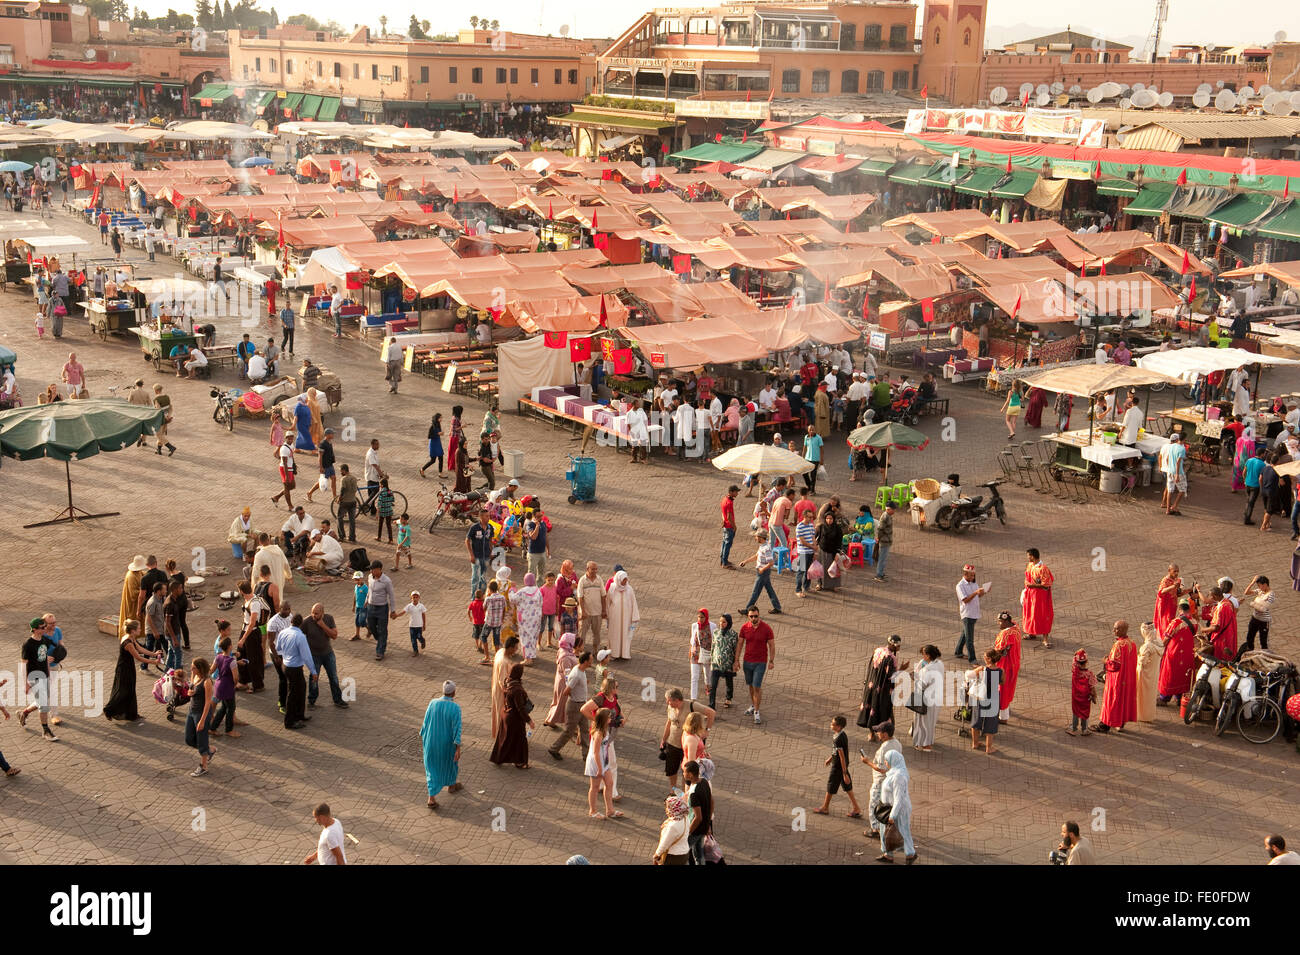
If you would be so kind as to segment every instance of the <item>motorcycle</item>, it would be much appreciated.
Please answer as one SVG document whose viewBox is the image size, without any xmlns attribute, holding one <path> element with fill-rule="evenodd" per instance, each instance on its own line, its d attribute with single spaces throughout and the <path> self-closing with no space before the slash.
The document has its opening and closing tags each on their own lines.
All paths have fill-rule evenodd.
<svg viewBox="0 0 1300 955">
<path fill-rule="evenodd" d="M 994 480 L 978 485 L 989 490 L 990 494 L 988 502 L 984 503 L 984 495 L 972 497 L 962 496 L 952 503 L 944 506 L 936 514 L 935 523 L 940 529 L 963 533 L 969 528 L 987 523 L 991 514 L 996 514 L 1001 524 L 1006 525 L 1006 516 L 1004 500 L 997 489 L 1003 480 Z"/>
<path fill-rule="evenodd" d="M 1183 716 L 1185 724 L 1192 725 L 1203 709 L 1220 706 L 1220 694 L 1221 672 L 1228 664 L 1208 656 L 1202 656 L 1200 666 L 1197 671 Z"/>
<path fill-rule="evenodd" d="M 219 424 L 225 425 L 229 431 L 233 432 L 235 419 L 235 415 L 233 410 L 235 400 L 228 391 L 214 388 L 210 390 L 210 395 L 214 400 L 213 420 Z"/>
<path fill-rule="evenodd" d="M 463 524 L 468 524 L 477 518 L 480 507 L 486 497 L 477 491 L 465 492 L 450 491 L 444 483 L 437 494 L 435 511 L 428 529 L 431 534 L 444 517 L 449 516 Z"/>
<path fill-rule="evenodd" d="M 1239 710 L 1251 716 L 1258 704 L 1254 703 L 1256 695 L 1256 682 L 1253 674 L 1234 665 L 1228 664 L 1229 675 L 1222 692 L 1222 699 L 1213 730 L 1214 736 L 1221 736 L 1228 726 L 1236 717 Z"/>
</svg>

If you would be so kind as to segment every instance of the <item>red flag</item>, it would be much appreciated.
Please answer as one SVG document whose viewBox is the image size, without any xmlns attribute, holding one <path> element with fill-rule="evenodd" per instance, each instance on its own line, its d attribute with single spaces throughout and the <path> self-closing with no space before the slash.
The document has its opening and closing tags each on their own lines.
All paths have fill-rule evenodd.
<svg viewBox="0 0 1300 955">
<path fill-rule="evenodd" d="M 715 134 L 715 143 L 722 143 L 722 135 L 719 131 L 719 133 Z"/>
<path fill-rule="evenodd" d="M 1018 293 L 1017 299 L 1013 308 L 1011 315 L 1013 319 L 1017 316 L 1021 306 L 1021 295 Z"/>
<path fill-rule="evenodd" d="M 1289 177 L 1284 180 L 1284 188 L 1282 196 L 1283 199 L 1289 199 Z"/>
<path fill-rule="evenodd" d="M 1180 275 L 1186 275 L 1191 269 L 1188 252 L 1184 251 L 1182 262 L 1180 268 Z"/>
<path fill-rule="evenodd" d="M 1008 154 L 1006 162 L 1005 171 L 1008 174 L 1012 172 L 1012 163 L 1010 154 Z"/>
<path fill-rule="evenodd" d="M 775 90 L 773 85 L 769 93 L 768 101 L 770 104 L 773 100 Z"/>
<path fill-rule="evenodd" d="M 931 239 L 931 244 L 942 244 L 942 236 L 938 234 L 934 234 Z"/>
<path fill-rule="evenodd" d="M 548 200 L 548 211 L 547 216 L 548 220 L 554 220 L 553 207 L 553 203 Z"/>
<path fill-rule="evenodd" d="M 742 143 L 748 142 L 747 141 L 747 130 L 742 131 Z"/>
<path fill-rule="evenodd" d="M 869 313 L 869 293 L 864 293 L 864 299 L 862 307 L 862 318 L 864 322 L 870 322 Z"/>
<path fill-rule="evenodd" d="M 746 102 L 749 102 L 751 99 L 751 91 L 747 89 L 746 96 Z"/>
<path fill-rule="evenodd" d="M 281 217 L 278 213 L 277 218 L 277 229 L 278 233 L 277 240 L 278 248 L 283 249 L 285 248 L 285 242 Z"/>
<path fill-rule="evenodd" d="M 690 255 L 682 254 L 672 256 L 672 261 L 673 271 L 677 274 L 684 274 L 691 272 L 691 259 Z"/>
<path fill-rule="evenodd" d="M 1094 179 L 1099 181 L 1101 177 L 1101 164 L 1100 159 L 1096 165 L 1094 171 Z"/>
<path fill-rule="evenodd" d="M 1182 168 L 1176 181 L 1177 186 L 1187 186 L 1188 180 L 1186 168 Z"/>
<path fill-rule="evenodd" d="M 568 344 L 567 331 L 557 331 L 553 332 L 544 332 L 544 344 L 546 348 L 559 349 L 564 348 Z"/>
<path fill-rule="evenodd" d="M 1003 246 L 999 243 L 998 247 L 998 251 L 997 258 L 1002 260 L 1003 256 Z"/>
<path fill-rule="evenodd" d="M 1193 274 L 1189 287 L 1188 302 L 1192 302 L 1196 296 L 1196 276 Z"/>
<path fill-rule="evenodd" d="M 591 340 L 588 338 L 577 338 L 569 341 L 571 362 L 579 362 L 591 359 Z"/>
<path fill-rule="evenodd" d="M 920 94 L 921 98 L 926 99 L 928 98 L 928 82 L 923 85 Z"/>
<path fill-rule="evenodd" d="M 608 316 L 605 298 L 603 293 L 600 298 L 600 305 L 599 320 L 598 324 L 600 328 L 608 328 Z"/>
<path fill-rule="evenodd" d="M 1107 276 L 1106 264 L 1106 260 L 1102 259 L 1100 264 L 1100 268 L 1099 275 L 1103 277 Z"/>
<path fill-rule="evenodd" d="M 612 354 L 612 358 L 614 367 L 614 373 L 620 375 L 630 374 L 632 372 L 634 365 L 632 348 L 624 348 L 622 349 L 615 349 Z"/>
<path fill-rule="evenodd" d="M 594 232 L 598 229 L 598 212 L 593 209 L 591 230 Z"/>
<path fill-rule="evenodd" d="M 452 202 L 454 204 L 459 204 L 458 187 L 454 187 Z"/>
<path fill-rule="evenodd" d="M 921 299 L 921 305 L 924 323 L 932 323 L 934 320 L 934 300 L 930 297 Z"/>
<path fill-rule="evenodd" d="M 1029 96 L 1030 90 L 1026 89 L 1022 97 L 1022 107 L 1027 107 L 1029 100 Z"/>
</svg>

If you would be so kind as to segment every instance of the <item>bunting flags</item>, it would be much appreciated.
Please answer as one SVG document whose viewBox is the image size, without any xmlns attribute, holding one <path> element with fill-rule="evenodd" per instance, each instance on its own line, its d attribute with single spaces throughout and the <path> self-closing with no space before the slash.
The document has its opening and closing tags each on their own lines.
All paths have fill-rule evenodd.
<svg viewBox="0 0 1300 955">
<path fill-rule="evenodd" d="M 561 349 L 566 347 L 568 343 L 567 331 L 556 331 L 554 332 L 544 332 L 544 343 L 545 347 L 555 349 Z"/>
<path fill-rule="evenodd" d="M 571 362 L 580 362 L 589 360 L 591 357 L 591 341 L 588 337 L 587 338 L 573 339 L 568 342 L 570 350 Z"/>
<path fill-rule="evenodd" d="M 1284 179 L 1284 189 L 1282 195 L 1282 199 L 1289 199 L 1289 177 Z"/>
</svg>

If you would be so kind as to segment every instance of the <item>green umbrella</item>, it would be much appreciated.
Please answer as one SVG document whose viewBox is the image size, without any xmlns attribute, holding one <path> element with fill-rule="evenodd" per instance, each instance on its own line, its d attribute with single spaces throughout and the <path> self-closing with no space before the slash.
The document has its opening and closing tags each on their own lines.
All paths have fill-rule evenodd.
<svg viewBox="0 0 1300 955">
<path fill-rule="evenodd" d="M 886 482 L 891 449 L 896 448 L 912 450 L 920 450 L 927 446 L 929 439 L 923 433 L 897 422 L 886 421 L 862 426 L 850 433 L 848 443 L 855 448 L 869 447 L 886 449 L 884 472 Z"/>
<path fill-rule="evenodd" d="M 0 454 L 22 460 L 49 457 L 64 461 L 68 492 L 68 507 L 51 520 L 24 526 L 34 527 L 89 518 L 115 516 L 118 512 L 91 514 L 73 505 L 69 461 L 101 453 L 120 450 L 134 445 L 142 435 L 155 433 L 164 423 L 164 412 L 160 409 L 134 405 L 122 399 L 107 398 L 61 401 L 0 412 Z"/>
<path fill-rule="evenodd" d="M 7 366 L 12 368 L 16 366 L 17 354 L 4 346 L 0 346 L 0 370 Z"/>
</svg>

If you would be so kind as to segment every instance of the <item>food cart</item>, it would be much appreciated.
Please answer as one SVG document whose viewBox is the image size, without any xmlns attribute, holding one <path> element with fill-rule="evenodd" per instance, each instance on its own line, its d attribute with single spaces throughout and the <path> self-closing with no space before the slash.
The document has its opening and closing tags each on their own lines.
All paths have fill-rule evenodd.
<svg viewBox="0 0 1300 955">
<path fill-rule="evenodd" d="M 79 303 L 85 312 L 92 332 L 99 335 L 106 342 L 109 332 L 122 332 L 135 327 L 137 314 L 133 303 L 128 299 L 116 299 L 92 298 Z"/>
<path fill-rule="evenodd" d="M 197 338 L 195 334 L 168 327 L 161 332 L 154 326 L 141 326 L 128 329 L 138 337 L 141 349 L 145 360 L 152 360 L 156 370 L 161 370 L 163 363 L 171 361 L 171 350 L 178 345 L 188 349 L 197 346 Z"/>
</svg>

